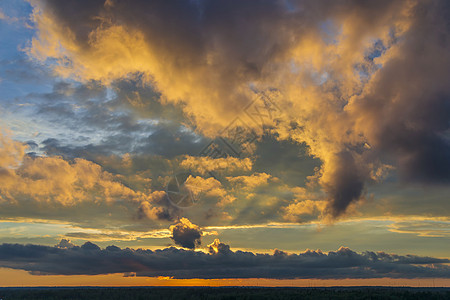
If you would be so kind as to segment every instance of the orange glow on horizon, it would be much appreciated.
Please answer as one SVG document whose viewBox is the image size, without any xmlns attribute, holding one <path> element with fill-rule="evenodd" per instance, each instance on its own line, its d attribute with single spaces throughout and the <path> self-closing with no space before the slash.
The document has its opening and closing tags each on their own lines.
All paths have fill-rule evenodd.
<svg viewBox="0 0 450 300">
<path fill-rule="evenodd" d="M 167 277 L 126 277 L 122 274 L 96 275 L 73 275 L 69 276 L 57 275 L 32 275 L 25 271 L 4 268 L 0 268 L 0 287 L 7 287 L 64 286 L 72 287 L 77 286 L 96 286 L 103 287 L 112 286 L 123 287 L 130 286 L 134 287 L 145 286 L 172 287 L 179 286 L 191 287 L 198 286 L 218 287 L 225 286 L 250 286 L 273 287 L 319 287 L 342 286 L 390 286 L 399 287 L 403 286 L 418 287 L 450 287 L 450 279 L 435 278 L 401 279 L 387 278 L 365 279 L 288 279 L 281 280 L 277 279 L 257 279 L 253 278 L 247 279 L 174 279 Z"/>
</svg>

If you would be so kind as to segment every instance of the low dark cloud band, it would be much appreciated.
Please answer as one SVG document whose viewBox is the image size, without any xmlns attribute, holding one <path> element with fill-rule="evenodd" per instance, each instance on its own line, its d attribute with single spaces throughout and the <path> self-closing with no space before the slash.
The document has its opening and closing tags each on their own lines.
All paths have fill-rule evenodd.
<svg viewBox="0 0 450 300">
<path fill-rule="evenodd" d="M 177 249 L 172 247 L 159 250 L 124 249 L 114 246 L 110 246 L 103 249 L 89 242 L 80 247 L 74 246 L 63 248 L 38 245 L 4 244 L 0 245 L 0 267 L 26 270 L 35 275 L 91 275 L 134 272 L 138 276 L 171 276 L 182 279 L 193 278 L 268 278 L 281 279 L 304 278 L 329 279 L 360 278 L 450 278 L 449 259 L 443 259 L 410 255 L 403 256 L 381 252 L 370 252 L 357 253 L 343 246 L 339 250 L 326 253 L 308 250 L 298 254 L 290 254 L 277 250 L 272 255 L 230 250 L 229 247 L 219 247 L 210 250 L 210 254 L 194 251 Z"/>
</svg>

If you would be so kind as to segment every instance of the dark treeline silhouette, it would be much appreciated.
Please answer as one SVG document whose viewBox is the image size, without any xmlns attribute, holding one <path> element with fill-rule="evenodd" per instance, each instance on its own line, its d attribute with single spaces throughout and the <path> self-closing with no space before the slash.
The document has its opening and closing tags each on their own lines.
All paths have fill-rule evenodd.
<svg viewBox="0 0 450 300">
<path fill-rule="evenodd" d="M 426 299 L 431 300 L 450 299 L 450 288 L 399 288 L 365 287 L 342 288 L 338 287 L 330 288 L 271 288 L 239 287 L 222 287 L 218 288 L 202 287 L 170 287 L 110 288 L 82 287 L 80 288 L 0 288 L 0 300 L 25 299 L 43 299 L 47 300 L 58 299 L 111 299 L 159 299 L 163 300 L 174 299 L 200 299 L 204 300 L 227 299 L 256 299 L 260 300 L 269 299 L 312 299 L 316 300 L 327 299 L 369 299 L 373 300 L 380 299 Z"/>
</svg>

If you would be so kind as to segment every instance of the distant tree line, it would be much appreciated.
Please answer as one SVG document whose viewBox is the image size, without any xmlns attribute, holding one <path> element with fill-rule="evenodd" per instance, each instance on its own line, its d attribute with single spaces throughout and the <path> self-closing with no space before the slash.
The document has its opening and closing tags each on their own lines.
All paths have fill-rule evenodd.
<svg viewBox="0 0 450 300">
<path fill-rule="evenodd" d="M 450 299 L 450 289 L 444 288 L 336 288 L 256 288 L 234 287 L 213 288 L 205 287 L 188 288 L 178 287 L 174 288 L 158 287 L 153 287 L 149 288 L 0 288 L 0 300 L 27 299 L 43 299 L 47 300 L 76 299 L 108 299 L 112 300 L 117 299 L 153 299 L 170 300 L 191 299 L 214 300 L 219 299 L 224 300 L 239 299 L 254 300 L 277 299 L 305 299 L 309 300 L 336 299 L 366 299 L 371 300 L 400 299 L 404 300 L 413 299 L 441 300 Z"/>
</svg>

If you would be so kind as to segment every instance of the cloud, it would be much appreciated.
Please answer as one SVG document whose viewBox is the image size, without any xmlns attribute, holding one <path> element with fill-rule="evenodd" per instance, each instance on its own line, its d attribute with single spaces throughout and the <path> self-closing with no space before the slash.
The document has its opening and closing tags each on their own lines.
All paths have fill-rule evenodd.
<svg viewBox="0 0 450 300">
<path fill-rule="evenodd" d="M 65 237 L 74 239 L 104 242 L 105 241 L 134 241 L 144 239 L 165 239 L 171 237 L 171 232 L 167 229 L 157 229 L 150 231 L 137 232 L 125 231 L 115 231 L 96 229 L 84 229 L 83 231 L 79 231 L 69 232 L 64 234 Z M 204 235 L 208 234 L 211 235 L 215 235 L 218 233 L 213 231 L 211 232 L 205 232 Z M 68 241 L 63 239 L 62 241 Z"/>
<path fill-rule="evenodd" d="M 188 121 L 183 117 L 181 109 L 170 104 L 163 105 L 151 87 L 143 87 L 139 79 L 133 80 L 129 79 L 117 80 L 107 87 L 96 81 L 89 81 L 84 83 L 63 81 L 59 78 L 53 82 L 43 81 L 44 85 L 52 84 L 51 89 L 37 92 L 29 92 L 15 100 L 4 104 L 7 112 L 13 112 L 14 119 L 6 113 L 2 114 L 11 128 L 20 129 L 20 134 L 33 140 L 41 146 L 38 153 L 44 152 L 50 155 L 59 155 L 69 158 L 82 157 L 86 158 L 93 153 L 100 155 L 121 155 L 125 153 L 153 154 L 171 158 L 175 156 L 184 154 L 193 155 L 199 152 L 205 142 L 202 136 L 187 128 Z M 136 107 L 128 102 L 131 97 L 138 97 L 144 102 L 143 107 Z M 43 74 L 34 74 L 42 80 Z M 32 136 L 30 131 L 36 132 L 36 136 Z M 25 72 L 31 68 L 25 65 Z M 22 119 L 26 119 L 25 125 Z M 37 73 L 34 69 L 32 74 Z M 13 77 L 8 75 L 9 80 Z M 21 109 L 17 110 L 19 104 Z"/>
<path fill-rule="evenodd" d="M 199 176 L 194 176 L 190 175 L 187 179 L 185 183 L 186 186 L 189 191 L 190 195 L 196 199 L 202 198 L 202 203 L 210 202 L 210 199 L 214 199 L 218 206 L 224 206 L 231 203 L 237 199 L 233 195 L 229 194 L 227 190 L 223 186 L 221 182 L 216 179 L 212 177 L 206 178 Z"/>
<path fill-rule="evenodd" d="M 182 217 L 194 220 L 202 226 L 214 225 L 236 224 L 251 224 L 282 220 L 280 207 L 286 206 L 293 196 L 288 187 L 276 178 L 266 173 L 251 173 L 251 160 L 235 158 L 217 159 L 180 156 L 172 160 L 150 154 L 105 155 L 86 148 L 82 153 L 74 147 L 63 146 L 56 140 L 44 140 L 48 156 L 26 155 L 26 145 L 5 137 L 4 148 L 4 162 L 17 167 L 7 167 L 8 175 L 0 184 L 2 200 L 0 215 L 14 220 L 18 218 L 28 218 L 42 220 L 56 220 L 94 229 L 100 229 L 107 225 L 107 231 L 122 231 L 122 225 L 131 230 L 143 231 L 156 228 L 167 227 L 158 222 L 172 222 Z M 190 176 L 186 187 L 196 201 L 196 206 L 191 209 L 182 209 L 183 205 L 176 206 L 176 199 L 169 198 L 163 190 L 172 178 L 168 176 L 173 165 L 187 160 L 194 166 L 198 162 L 204 162 L 212 166 L 216 174 L 225 174 L 224 180 L 219 180 L 212 177 Z M 110 235 L 92 236 L 92 240 L 129 239 L 127 235 L 123 236 Z M 13 147 L 22 147 L 22 153 L 13 149 Z M 245 172 L 252 175 L 240 175 Z M 90 236 L 84 236 L 87 241 Z"/>
<path fill-rule="evenodd" d="M 27 146 L 23 144 L 18 142 L 14 142 L 6 135 L 2 132 L 0 132 L 0 166 L 2 171 L 6 172 L 10 168 L 17 168 L 20 164 L 25 154 Z"/>
<path fill-rule="evenodd" d="M 401 178 L 407 182 L 417 182 L 439 184 L 448 183 L 450 179 L 450 144 L 448 135 L 450 110 L 450 88 L 447 83 L 449 76 L 450 55 L 448 51 L 450 43 L 450 27 L 449 23 L 450 7 L 447 1 L 437 1 L 431 2 L 419 1 L 410 12 L 414 17 L 410 28 L 402 37 L 402 41 L 390 48 L 378 61 L 383 66 L 373 76 L 361 95 L 355 96 L 351 99 L 347 109 L 355 117 L 356 123 L 355 129 L 363 133 L 375 151 L 389 156 L 396 161 Z"/>
<path fill-rule="evenodd" d="M 5 14 L 1 8 L 0 9 L 0 20 L 3 20 L 8 23 L 15 23 L 19 21 L 20 20 L 16 17 L 11 17 Z"/>
<path fill-rule="evenodd" d="M 285 116 L 267 130 L 281 140 L 292 140 L 308 147 L 308 153 L 322 162 L 314 177 L 327 194 L 328 204 L 325 211 L 334 218 L 344 215 L 349 206 L 364 197 L 366 187 L 382 178 L 391 165 L 398 169 L 400 178 L 406 182 L 446 183 L 450 180 L 449 105 L 449 6 L 446 1 L 290 1 L 266 1 L 255 3 L 220 1 L 181 1 L 168 3 L 164 1 L 119 1 L 107 6 L 104 1 L 37 1 L 32 1 L 34 8 L 33 17 L 37 32 L 27 52 L 32 58 L 50 64 L 58 75 L 84 82 L 95 80 L 109 85 L 116 81 L 135 76 L 142 76 L 142 81 L 160 95 L 160 103 L 179 106 L 197 132 L 216 137 L 220 131 L 239 115 L 249 116 L 243 108 L 264 96 L 264 91 L 277 91 L 266 96 L 282 110 Z M 129 94 L 126 101 L 133 106 L 142 106 L 139 94 Z M 260 125 L 250 120 L 248 125 L 258 130 Z"/>
<path fill-rule="evenodd" d="M 407 221 L 399 221 L 395 222 L 389 226 L 389 230 L 393 232 L 414 234 L 423 237 L 450 237 L 450 222 L 442 220 L 409 220 Z"/>
<path fill-rule="evenodd" d="M 411 255 L 400 255 L 367 251 L 360 254 L 345 247 L 326 253 L 308 250 L 297 254 L 291 254 L 276 250 L 273 255 L 230 250 L 229 246 L 217 240 L 209 248 L 209 253 L 178 249 L 172 247 L 158 250 L 124 249 L 114 246 L 109 246 L 103 249 L 89 242 L 79 247 L 62 248 L 29 244 L 0 244 L 0 266 L 7 268 L 22 269 L 36 275 L 88 275 L 135 272 L 137 276 L 170 276 L 174 278 L 275 278 L 279 279 L 298 278 L 334 279 L 357 278 L 449 278 L 450 270 L 448 266 L 449 260 Z"/>
<path fill-rule="evenodd" d="M 55 246 L 56 248 L 65 249 L 69 249 L 75 247 L 76 245 L 72 244 L 70 240 L 66 239 L 61 239 L 61 241 L 56 245 Z"/>
<path fill-rule="evenodd" d="M 222 172 L 227 173 L 239 171 L 250 171 L 252 168 L 252 162 L 250 158 L 238 158 L 230 156 L 223 158 L 213 158 L 205 156 L 185 156 L 183 160 L 180 163 L 180 167 L 186 169 L 190 170 L 193 172 L 197 172 L 200 174 L 205 175 L 211 172 Z"/>
<path fill-rule="evenodd" d="M 105 171 L 100 165 L 84 159 L 78 158 L 71 160 L 66 160 L 58 156 L 43 157 L 25 155 L 27 145 L 0 134 L 0 206 L 3 214 L 9 218 L 20 217 L 32 217 L 52 219 L 78 218 L 86 208 L 88 214 L 100 211 L 104 214 L 105 209 L 112 212 L 125 209 L 133 211 L 128 217 L 130 221 L 139 210 L 146 219 L 154 220 L 171 219 L 176 212 L 170 210 L 165 202 L 166 192 L 148 189 L 142 190 L 131 188 L 124 184 L 122 176 Z M 84 214 L 80 222 L 88 222 Z M 65 216 L 66 212 L 72 212 Z"/>
<path fill-rule="evenodd" d="M 169 230 L 170 230 L 172 234 L 171 238 L 175 243 L 177 245 L 181 246 L 185 248 L 193 249 L 197 247 L 201 244 L 201 238 L 203 234 L 201 229 L 197 225 L 193 224 L 186 218 L 181 218 L 177 224 L 170 226 Z"/>
<path fill-rule="evenodd" d="M 232 253 L 231 249 L 230 251 L 230 246 L 223 243 L 218 239 L 215 239 L 214 242 L 208 245 L 208 249 L 210 254 L 222 254 L 226 255 Z"/>
<path fill-rule="evenodd" d="M 319 201 L 321 200 L 315 201 L 307 199 L 305 200 L 298 200 L 293 203 L 289 204 L 285 209 L 285 213 L 284 218 L 287 220 L 297 222 L 303 222 L 312 220 L 320 218 L 322 214 L 326 209 L 326 205 L 327 205 L 326 201 Z"/>
<path fill-rule="evenodd" d="M 270 179 L 275 180 L 270 174 L 264 173 L 255 173 L 249 176 L 245 176 L 227 177 L 227 180 L 231 183 L 240 186 L 244 189 L 252 190 L 260 186 L 263 186 L 267 184 Z"/>
<path fill-rule="evenodd" d="M 358 165 L 350 152 L 342 152 L 337 154 L 333 160 L 332 170 L 328 170 L 328 164 L 324 169 L 324 175 L 319 179 L 322 185 L 330 197 L 328 206 L 327 208 L 334 217 L 336 217 L 342 214 L 352 202 L 359 200 L 363 192 L 364 182 L 364 177 L 360 173 Z"/>
<path fill-rule="evenodd" d="M 152 195 L 145 194 L 128 188 L 115 179 L 113 174 L 103 171 L 99 165 L 93 163 L 83 159 L 75 159 L 73 163 L 64 160 L 58 157 L 40 157 L 32 158 L 24 156 L 19 169 L 8 169 L 3 179 L 0 189 L 3 200 L 12 202 L 30 200 L 42 203 L 56 203 L 65 206 L 75 205 L 79 202 L 86 201 L 104 201 L 108 203 L 119 200 L 127 200 L 133 202 L 140 203 L 146 201 L 152 202 Z"/>
</svg>

